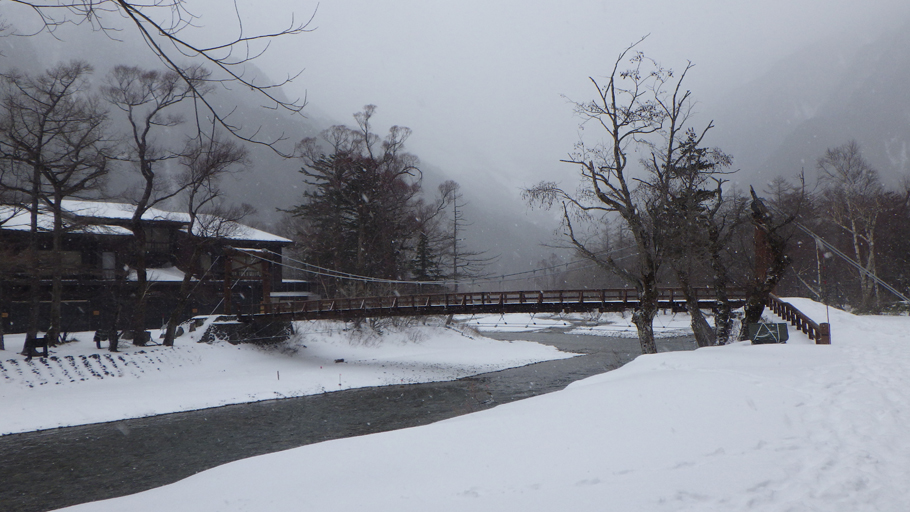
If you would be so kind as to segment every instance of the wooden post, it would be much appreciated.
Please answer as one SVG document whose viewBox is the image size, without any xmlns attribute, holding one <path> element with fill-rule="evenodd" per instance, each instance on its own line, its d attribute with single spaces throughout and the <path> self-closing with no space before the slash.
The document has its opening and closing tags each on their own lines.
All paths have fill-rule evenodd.
<svg viewBox="0 0 910 512">
<path fill-rule="evenodd" d="M 829 323 L 820 323 L 819 326 L 819 334 L 816 344 L 823 345 L 831 345 L 830 328 Z"/>
<path fill-rule="evenodd" d="M 271 282 L 270 261 L 265 258 L 260 259 L 261 267 L 262 293 L 262 302 L 264 306 L 264 313 L 269 315 L 272 311 L 271 302 Z"/>
<path fill-rule="evenodd" d="M 224 298 L 223 296 L 224 308 L 223 310 L 225 315 L 231 315 L 232 303 L 232 282 L 231 284 L 232 276 L 233 264 L 230 251 L 229 249 L 225 249 L 224 255 L 225 265 L 225 270 L 223 282 L 224 284 Z"/>
</svg>

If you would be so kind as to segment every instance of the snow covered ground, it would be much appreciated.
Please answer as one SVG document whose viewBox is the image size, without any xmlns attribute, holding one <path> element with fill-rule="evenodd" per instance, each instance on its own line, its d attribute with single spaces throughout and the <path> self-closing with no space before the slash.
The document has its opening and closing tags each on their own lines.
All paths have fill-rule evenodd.
<svg viewBox="0 0 910 512">
<path fill-rule="evenodd" d="M 29 363 L 16 353 L 24 341 L 23 335 L 6 335 L 7 350 L 0 353 L 0 434 L 118 420 L 232 404 L 313 394 L 359 387 L 449 380 L 549 360 L 574 356 L 537 343 L 498 341 L 437 326 L 421 326 L 400 330 L 391 327 L 382 337 L 341 330 L 344 324 L 332 322 L 299 322 L 299 337 L 271 349 L 217 342 L 213 344 L 196 343 L 203 330 L 185 334 L 172 347 L 134 347 L 130 342 L 121 341 L 122 353 L 115 354 L 95 348 L 91 333 L 76 333 L 77 341 L 52 348 L 49 359 L 34 358 Z"/>
<path fill-rule="evenodd" d="M 583 334 L 629 338 L 638 338 L 636 326 L 632 323 L 631 312 L 621 313 L 594 313 L 544 314 L 493 314 L 457 317 L 467 325 L 483 332 L 531 332 L 545 330 L 551 328 L 566 329 L 569 334 Z M 674 314 L 662 311 L 655 317 L 654 324 L 655 337 L 662 338 L 692 335 L 689 316 L 685 313 Z"/>
<path fill-rule="evenodd" d="M 910 317 L 859 317 L 831 309 L 833 346 L 816 346 L 793 331 L 788 345 L 735 345 L 640 357 L 623 368 L 572 384 L 567 389 L 426 426 L 317 444 L 227 464 L 167 486 L 127 497 L 73 507 L 81 511 L 259 511 L 362 511 L 642 510 L 805 511 L 905 511 L 910 503 L 910 442 Z M 791 302 L 818 321 L 827 317 L 823 306 L 796 298 Z"/>
</svg>

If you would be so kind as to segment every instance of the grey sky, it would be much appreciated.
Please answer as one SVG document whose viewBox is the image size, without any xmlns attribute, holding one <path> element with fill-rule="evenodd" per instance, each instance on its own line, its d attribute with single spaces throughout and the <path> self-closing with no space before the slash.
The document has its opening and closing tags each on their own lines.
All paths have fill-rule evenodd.
<svg viewBox="0 0 910 512">
<path fill-rule="evenodd" d="M 775 86 L 767 94 L 787 96 L 800 91 L 799 104 L 807 108 L 821 106 L 805 97 L 819 94 L 818 77 L 838 76 L 819 68 L 855 58 L 857 48 L 910 21 L 910 3 L 905 0 L 762 0 L 758 1 L 680 0 L 600 1 L 591 0 L 533 1 L 326 0 L 320 3 L 310 33 L 278 40 L 255 63 L 274 79 L 305 70 L 286 90 L 287 96 L 308 95 L 307 116 L 335 123 L 353 123 L 351 115 L 369 102 L 379 106 L 373 125 L 378 133 L 397 123 L 414 129 L 407 149 L 461 183 L 474 215 L 481 217 L 470 234 L 478 246 L 502 255 L 501 266 L 516 270 L 530 268 L 551 251 L 537 246 L 549 236 L 554 212 L 536 212 L 525 218 L 520 189 L 547 178 L 571 189 L 578 181 L 578 170 L 560 162 L 578 139 L 578 122 L 563 95 L 580 101 L 593 96 L 588 76 L 603 77 L 625 46 L 650 33 L 640 49 L 677 71 L 690 60 L 697 64 L 686 81 L 699 104 L 698 126 L 715 119 L 717 140 L 723 149 L 732 152 L 742 180 L 769 151 L 768 137 L 756 137 L 747 129 L 755 125 L 786 138 L 778 127 L 801 116 L 774 113 L 760 97 L 747 108 L 728 98 L 759 77 Z M 310 0 L 236 0 L 247 35 L 286 29 L 292 13 L 298 21 L 309 19 L 318 4 Z M 200 44 L 221 42 L 238 34 L 231 2 L 223 0 L 186 0 L 186 5 L 202 18 L 185 36 Z M 284 172 L 293 183 L 297 164 L 288 161 L 285 170 L 271 162 L 263 192 L 261 210 L 288 206 L 297 196 L 296 187 L 285 183 Z M 114 48 L 101 36 L 78 29 L 65 42 L 42 48 L 40 57 L 51 61 Z M 811 71 L 797 81 L 768 74 L 778 61 L 822 40 L 822 59 L 810 57 Z M 36 21 L 34 13 L 0 0 L 0 11 L 23 30 Z M 805 165 L 788 161 L 773 168 L 775 173 Z M 786 101 L 778 109 L 792 108 Z M 527 227 L 536 222 L 537 232 Z"/>
<path fill-rule="evenodd" d="M 414 0 L 332 0 L 319 3 L 312 33 L 295 39 L 292 45 L 273 48 L 261 65 L 272 74 L 288 68 L 306 68 L 293 89 L 307 90 L 312 111 L 346 122 L 364 103 L 378 104 L 377 125 L 402 124 L 415 130 L 409 146 L 420 157 L 456 174 L 492 176 L 514 189 L 559 172 L 571 177 L 572 171 L 557 164 L 577 140 L 577 122 L 562 95 L 583 100 L 592 94 L 586 77 L 604 75 L 620 50 L 646 33 L 651 35 L 641 48 L 670 68 L 680 69 L 689 58 L 697 65 L 688 84 L 705 110 L 710 110 L 713 100 L 766 71 L 771 64 L 795 48 L 835 34 L 863 43 L 910 17 L 910 3 L 905 1 L 763 0 L 759 2 L 651 0 L 631 2 L 580 0 L 553 2 L 511 0 L 442 2 Z M 277 2 L 269 17 L 272 22 L 293 9 L 299 17 L 308 15 L 315 4 L 297 1 Z"/>
<path fill-rule="evenodd" d="M 247 34 L 284 29 L 293 13 L 299 22 L 316 12 L 311 33 L 276 41 L 257 64 L 276 79 L 304 68 L 304 73 L 286 90 L 289 96 L 308 94 L 308 115 L 350 124 L 352 114 L 369 102 L 379 106 L 375 121 L 378 132 L 393 124 L 409 126 L 415 131 L 408 145 L 411 151 L 455 176 L 469 189 L 474 179 L 495 180 L 517 196 L 519 187 L 544 179 L 574 180 L 575 170 L 559 163 L 577 139 L 577 121 L 562 94 L 578 100 L 592 96 L 588 76 L 602 77 L 623 48 L 647 33 L 651 35 L 640 48 L 669 67 L 680 70 L 691 59 L 696 65 L 688 81 L 707 123 L 713 106 L 731 91 L 766 72 L 774 62 L 804 45 L 835 35 L 857 46 L 910 18 L 910 3 L 905 0 L 767 0 L 755 1 L 707 0 L 640 0 L 636 1 L 568 0 L 553 2 L 518 0 L 463 0 L 451 2 L 420 0 L 327 0 L 318 4 L 310 0 L 236 0 Z M 200 18 L 201 29 L 186 34 L 190 37 L 217 40 L 235 34 L 233 12 L 224 0 L 187 0 L 187 4 Z M 717 130 L 725 130 L 724 119 L 716 119 Z"/>
</svg>

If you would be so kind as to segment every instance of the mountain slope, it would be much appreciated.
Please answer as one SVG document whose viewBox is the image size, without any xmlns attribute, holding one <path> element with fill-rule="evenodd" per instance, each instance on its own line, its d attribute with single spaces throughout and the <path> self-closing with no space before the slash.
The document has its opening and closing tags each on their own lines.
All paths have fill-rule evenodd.
<svg viewBox="0 0 910 512">
<path fill-rule="evenodd" d="M 828 40 L 803 49 L 781 61 L 761 78 L 734 92 L 717 106 L 715 118 L 719 129 L 713 142 L 734 155 L 737 167 L 741 169 L 737 179 L 746 183 L 761 185 L 778 175 L 791 176 L 803 169 L 811 183 L 815 176 L 816 160 L 828 149 L 855 138 L 862 146 L 866 157 L 888 183 L 910 172 L 910 99 L 905 86 L 910 80 L 910 23 L 898 31 L 882 35 L 869 44 L 861 45 L 848 39 Z"/>
</svg>

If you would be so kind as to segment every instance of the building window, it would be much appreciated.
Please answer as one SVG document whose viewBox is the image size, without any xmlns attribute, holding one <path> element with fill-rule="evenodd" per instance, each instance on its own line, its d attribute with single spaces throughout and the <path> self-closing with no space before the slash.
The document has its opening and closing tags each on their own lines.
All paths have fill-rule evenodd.
<svg viewBox="0 0 910 512">
<path fill-rule="evenodd" d="M 149 252 L 165 253 L 170 251 L 170 233 L 167 228 L 159 227 L 153 227 L 148 230 L 147 243 L 147 247 Z"/>
<path fill-rule="evenodd" d="M 200 260 L 200 270 L 201 276 L 205 276 L 207 273 L 211 273 L 213 269 L 212 270 L 212 265 L 213 261 L 211 255 L 207 253 L 201 255 Z"/>
<path fill-rule="evenodd" d="M 102 278 L 106 280 L 112 280 L 116 278 L 116 254 L 113 252 L 102 252 L 102 256 L 101 260 L 102 266 Z"/>
</svg>

